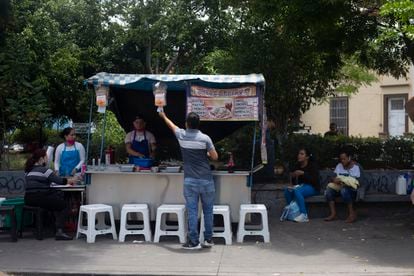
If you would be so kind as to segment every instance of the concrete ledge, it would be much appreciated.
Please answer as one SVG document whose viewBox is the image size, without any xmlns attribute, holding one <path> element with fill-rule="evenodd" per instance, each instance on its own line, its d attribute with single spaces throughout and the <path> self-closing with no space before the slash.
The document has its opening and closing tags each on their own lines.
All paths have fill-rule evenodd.
<svg viewBox="0 0 414 276">
<path fill-rule="evenodd" d="M 364 199 L 359 202 L 376 202 L 380 203 L 381 202 L 408 202 L 412 199 L 410 199 L 410 195 L 406 195 L 386 194 L 368 194 L 370 195 L 365 195 Z M 319 195 L 315 196 L 309 197 L 305 199 L 305 202 L 310 203 L 325 203 L 326 201 L 325 196 L 323 195 Z M 337 202 L 341 202 L 343 201 L 338 198 Z"/>
</svg>

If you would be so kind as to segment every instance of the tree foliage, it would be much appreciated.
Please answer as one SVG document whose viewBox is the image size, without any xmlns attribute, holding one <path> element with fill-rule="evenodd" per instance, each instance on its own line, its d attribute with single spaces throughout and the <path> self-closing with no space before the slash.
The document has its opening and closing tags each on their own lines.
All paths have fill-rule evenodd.
<svg viewBox="0 0 414 276">
<path fill-rule="evenodd" d="M 155 1 L 105 0 L 90 1 L 86 0 L 2 0 L 0 4 L 0 112 L 2 133 L 12 128 L 39 125 L 53 120 L 69 118 L 78 122 L 87 120 L 88 100 L 81 81 L 99 71 L 126 73 L 193 73 L 228 74 L 263 73 L 266 79 L 266 101 L 269 117 L 276 121 L 279 131 L 285 132 L 289 123 L 294 121 L 314 103 L 338 92 L 354 93 L 360 85 L 368 84 L 375 79 L 366 70 L 373 69 L 380 73 L 390 73 L 396 76 L 403 76 L 414 59 L 413 16 L 413 2 L 409 0 L 352 0 L 348 1 L 326 0 L 311 1 L 301 0 L 275 0 L 271 1 L 253 0 L 159 0 Z"/>
</svg>

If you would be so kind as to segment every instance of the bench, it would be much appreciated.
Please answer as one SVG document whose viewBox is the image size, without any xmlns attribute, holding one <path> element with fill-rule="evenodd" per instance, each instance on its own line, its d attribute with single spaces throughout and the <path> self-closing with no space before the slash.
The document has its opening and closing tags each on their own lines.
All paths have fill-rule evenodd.
<svg viewBox="0 0 414 276">
<path fill-rule="evenodd" d="M 410 202 L 410 195 L 399 195 L 395 194 L 395 184 L 399 175 L 406 173 L 413 173 L 413 171 L 401 171 L 379 170 L 364 170 L 360 179 L 360 187 L 358 188 L 356 202 Z M 322 187 L 320 196 L 318 195 L 306 198 L 305 201 L 309 203 L 325 203 L 326 201 L 325 197 L 323 194 L 331 178 L 336 175 L 330 170 L 324 170 L 320 172 L 320 182 Z M 338 202 L 340 202 L 341 198 L 338 198 Z"/>
</svg>

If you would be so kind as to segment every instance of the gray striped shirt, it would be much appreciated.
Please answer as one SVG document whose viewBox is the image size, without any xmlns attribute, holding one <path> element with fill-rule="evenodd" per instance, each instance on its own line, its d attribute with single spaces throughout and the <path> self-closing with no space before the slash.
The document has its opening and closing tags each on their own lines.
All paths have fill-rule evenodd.
<svg viewBox="0 0 414 276">
<path fill-rule="evenodd" d="M 50 188 L 50 184 L 53 182 L 59 185 L 63 185 L 67 184 L 67 179 L 57 176 L 52 170 L 47 168 L 43 166 L 34 166 L 32 170 L 26 174 L 25 178 L 26 180 L 26 192 L 30 192 L 43 191 Z"/>
<path fill-rule="evenodd" d="M 207 154 L 208 150 L 209 151 L 215 148 L 210 137 L 198 130 L 194 129 L 188 129 L 186 130 L 178 128 L 175 133 L 176 136 L 180 145 L 181 150 L 184 163 L 184 178 L 190 178 L 212 180 L 212 175 Z"/>
</svg>

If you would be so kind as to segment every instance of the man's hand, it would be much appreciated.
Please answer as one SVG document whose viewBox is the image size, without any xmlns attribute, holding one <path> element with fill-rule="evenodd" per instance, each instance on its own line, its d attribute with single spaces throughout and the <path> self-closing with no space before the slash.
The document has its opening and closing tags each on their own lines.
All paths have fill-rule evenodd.
<svg viewBox="0 0 414 276">
<path fill-rule="evenodd" d="M 144 158 L 146 156 L 138 152 L 136 152 L 135 156 L 140 158 Z"/>
<path fill-rule="evenodd" d="M 80 180 L 78 176 L 73 176 L 75 177 L 67 178 L 67 184 L 72 185 L 74 185 Z"/>
<path fill-rule="evenodd" d="M 163 112 L 159 112 L 159 116 L 163 119 L 167 118 L 166 117 L 166 114 Z"/>
<path fill-rule="evenodd" d="M 341 184 L 341 180 L 337 177 L 336 176 L 333 180 L 333 183 L 340 185 Z"/>
<path fill-rule="evenodd" d="M 300 170 L 297 170 L 291 173 L 292 178 L 293 177 L 298 177 L 302 175 L 304 175 L 304 171 Z"/>
</svg>

